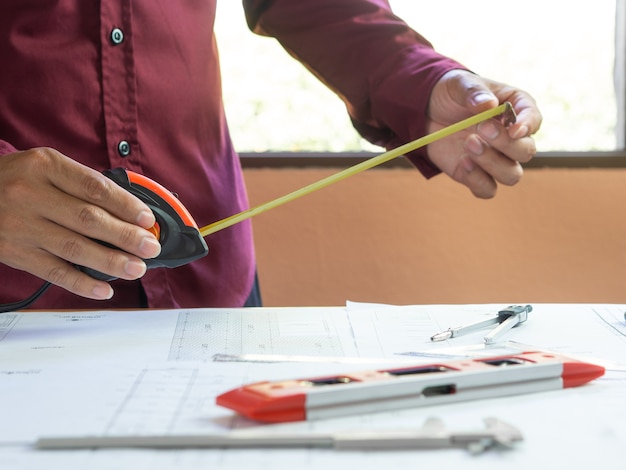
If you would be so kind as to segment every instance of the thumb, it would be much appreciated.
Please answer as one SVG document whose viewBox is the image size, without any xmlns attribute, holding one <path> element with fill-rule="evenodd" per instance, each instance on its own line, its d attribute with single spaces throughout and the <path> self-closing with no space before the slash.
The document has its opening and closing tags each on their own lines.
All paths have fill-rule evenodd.
<svg viewBox="0 0 626 470">
<path fill-rule="evenodd" d="M 451 83 L 451 93 L 455 101 L 464 107 L 468 107 L 473 113 L 481 112 L 498 106 L 499 100 L 489 87 L 486 81 L 478 75 L 468 71 L 459 71 L 460 73 L 455 74 L 454 78 Z"/>
<path fill-rule="evenodd" d="M 496 107 L 499 103 L 498 99 L 492 92 L 485 88 L 478 90 L 470 90 L 471 92 L 467 98 L 471 107 L 472 107 L 475 113 L 483 111 Z"/>
</svg>

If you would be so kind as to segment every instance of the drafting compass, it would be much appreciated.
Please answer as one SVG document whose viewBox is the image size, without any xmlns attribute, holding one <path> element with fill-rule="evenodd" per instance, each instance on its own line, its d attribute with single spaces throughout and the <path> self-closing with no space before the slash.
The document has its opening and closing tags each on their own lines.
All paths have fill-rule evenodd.
<svg viewBox="0 0 626 470">
<path fill-rule="evenodd" d="M 491 325 L 497 324 L 499 325 L 484 337 L 484 343 L 488 345 L 494 343 L 512 328 L 526 321 L 528 317 L 528 313 L 532 311 L 532 305 L 527 305 L 523 306 L 517 305 L 512 305 L 498 312 L 497 315 L 491 318 L 473 323 L 449 329 L 436 334 L 431 337 L 431 341 L 441 341 L 470 333 L 482 329 Z"/>
</svg>

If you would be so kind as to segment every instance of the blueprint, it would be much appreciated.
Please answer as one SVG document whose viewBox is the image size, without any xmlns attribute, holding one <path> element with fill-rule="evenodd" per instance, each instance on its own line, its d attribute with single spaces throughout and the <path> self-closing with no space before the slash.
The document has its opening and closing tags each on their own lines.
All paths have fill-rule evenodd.
<svg viewBox="0 0 626 470">
<path fill-rule="evenodd" d="M 621 445 L 626 439 L 626 413 L 623 404 L 626 382 L 626 329 L 623 305 L 536 304 L 527 322 L 509 331 L 506 344 L 489 349 L 482 342 L 485 331 L 433 344 L 429 336 L 447 328 L 493 316 L 503 305 L 465 305 L 397 306 L 349 303 L 345 307 L 46 312 L 29 312 L 0 315 L 0 386 L 2 401 L 0 412 L 0 469 L 22 470 L 43 468 L 86 469 L 125 469 L 268 468 L 335 468 L 357 464 L 365 469 L 391 465 L 400 468 L 413 468 L 416 460 L 429 465 L 475 465 L 482 468 L 531 468 L 539 455 L 574 469 L 601 463 L 604 468 L 620 468 Z M 265 425 L 252 422 L 214 404 L 216 395 L 247 383 L 346 372 L 347 367 L 360 369 L 398 363 L 431 361 L 437 357 L 492 354 L 502 347 L 546 349 L 600 363 L 608 369 L 605 375 L 587 386 L 539 394 L 307 422 Z M 39 437 L 78 435 L 163 435 L 218 434 L 233 430 L 258 428 L 268 432 L 382 429 L 421 425 L 429 416 L 437 416 L 453 427 L 478 428 L 485 417 L 494 415 L 519 427 L 527 439 L 518 449 L 472 457 L 460 450 L 429 452 L 341 452 L 320 449 L 260 450 L 175 450 L 39 451 L 32 446 Z M 220 357 L 237 358 L 224 362 Z"/>
</svg>

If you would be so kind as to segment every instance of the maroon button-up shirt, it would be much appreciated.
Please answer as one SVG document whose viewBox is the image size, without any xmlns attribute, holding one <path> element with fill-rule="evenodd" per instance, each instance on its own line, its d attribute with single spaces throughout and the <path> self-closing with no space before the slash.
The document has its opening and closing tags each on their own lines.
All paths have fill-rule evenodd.
<svg viewBox="0 0 626 470">
<path fill-rule="evenodd" d="M 145 175 L 174 191 L 200 227 L 248 208 L 240 164 L 231 142 L 223 109 L 216 42 L 213 33 L 216 0 L 173 1 L 169 0 L 2 0 L 0 10 L 0 155 L 39 146 L 50 146 L 97 171 L 120 166 Z M 462 66 L 434 52 L 430 45 L 391 13 L 385 0 L 244 0 L 248 23 L 255 32 L 276 37 L 284 47 L 343 98 L 357 129 L 372 141 L 384 146 L 394 146 L 424 134 L 426 109 L 431 88 L 445 71 Z M 209 256 L 180 268 L 149 270 L 140 282 L 114 281 L 115 296 L 106 304 L 77 297 L 54 286 L 32 307 L 37 308 L 110 308 L 138 306 L 142 286 L 151 308 L 230 307 L 242 305 L 250 290 L 255 270 L 251 223 L 247 221 L 207 237 Z M 43 281 L 0 264 L 0 304 L 29 296 Z M 438 171 L 423 155 L 413 161 L 427 177 Z"/>
</svg>

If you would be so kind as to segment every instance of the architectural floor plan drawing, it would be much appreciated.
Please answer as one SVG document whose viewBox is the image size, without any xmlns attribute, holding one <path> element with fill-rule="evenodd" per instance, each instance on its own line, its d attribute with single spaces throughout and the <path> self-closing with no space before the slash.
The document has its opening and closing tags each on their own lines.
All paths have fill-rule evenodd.
<svg viewBox="0 0 626 470">
<path fill-rule="evenodd" d="M 49 468 L 110 470 L 112 455 L 118 469 L 152 468 L 184 470 L 200 468 L 285 468 L 287 464 L 303 468 L 359 466 L 366 470 L 392 465 L 410 469 L 418 458 L 422 465 L 475 465 L 481 469 L 530 468 L 537 454 L 560 459 L 574 448 L 578 455 L 568 461 L 572 469 L 594 464 L 600 454 L 604 469 L 617 469 L 626 435 L 626 413 L 622 405 L 626 374 L 626 324 L 622 305 L 534 305 L 527 321 L 507 334 L 507 341 L 494 347 L 484 346 L 483 331 L 437 343 L 429 341 L 432 333 L 492 315 L 505 305 L 467 305 L 395 306 L 348 303 L 346 307 L 127 311 L 25 312 L 0 315 L 0 388 L 2 395 L 0 430 L 0 467 L 21 470 Z M 333 374 L 397 364 L 433 362 L 440 358 L 491 355 L 495 352 L 521 350 L 530 347 L 578 357 L 606 366 L 606 375 L 586 386 L 539 394 L 333 418 L 325 420 L 267 425 L 252 422 L 216 405 L 214 398 L 225 391 L 252 382 Z M 71 436 L 209 435 L 251 429 L 266 432 L 322 432 L 361 429 L 379 430 L 418 427 L 434 415 L 453 429 L 475 428 L 490 415 L 519 427 L 525 440 L 508 452 L 488 453 L 468 462 L 468 453 L 454 450 L 422 452 L 340 452 L 322 449 L 258 450 L 156 450 L 42 451 L 33 447 L 40 437 Z M 219 356 L 239 357 L 232 361 L 215 360 Z"/>
</svg>

